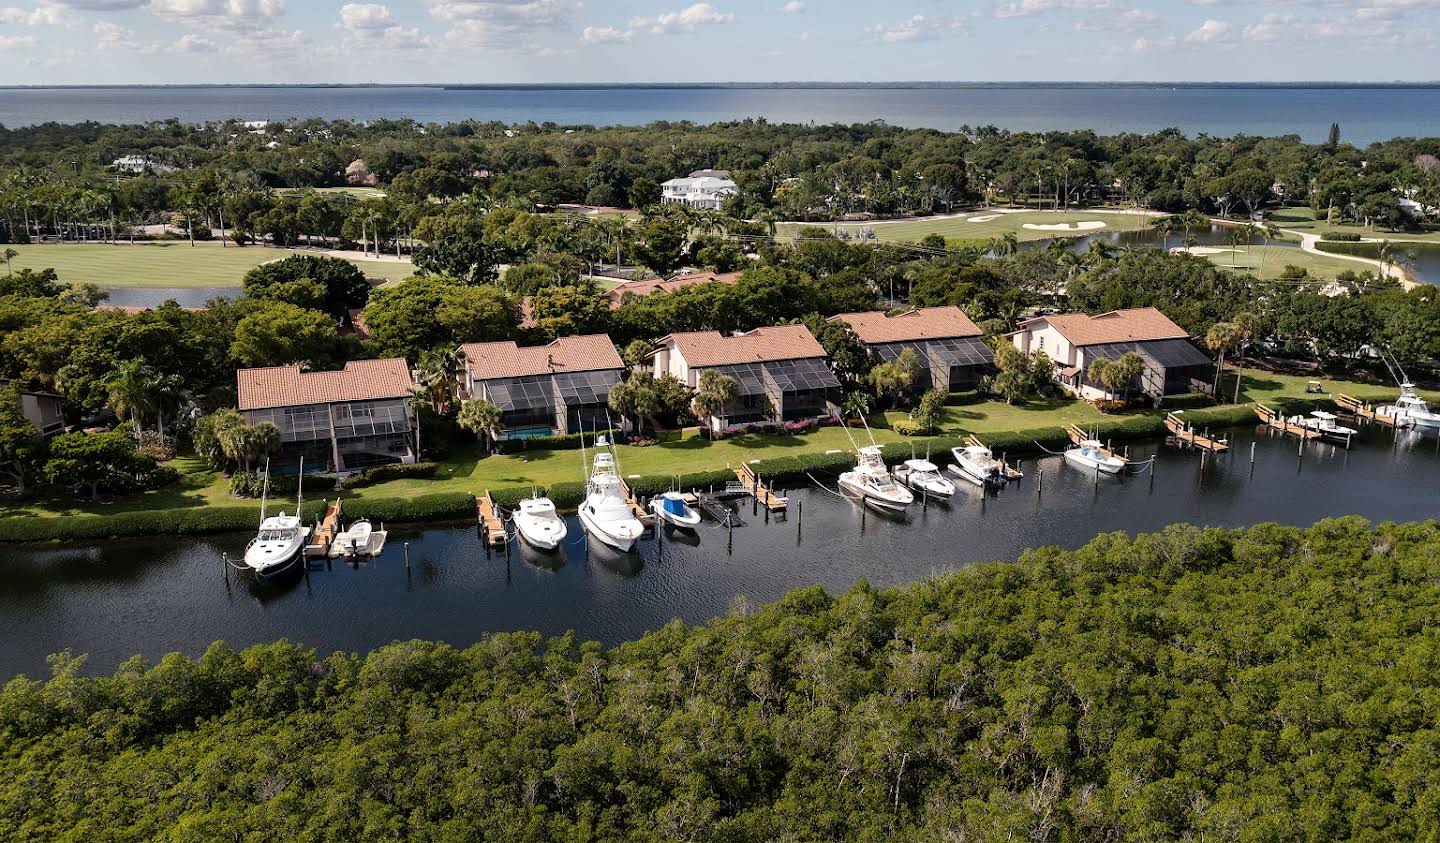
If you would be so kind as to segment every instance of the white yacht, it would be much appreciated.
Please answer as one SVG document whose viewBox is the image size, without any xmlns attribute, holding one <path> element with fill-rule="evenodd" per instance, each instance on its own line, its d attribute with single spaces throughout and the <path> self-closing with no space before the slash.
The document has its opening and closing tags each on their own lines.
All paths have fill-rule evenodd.
<svg viewBox="0 0 1440 843">
<path fill-rule="evenodd" d="M 1097 470 L 1106 474 L 1117 474 L 1126 466 L 1126 460 L 1108 451 L 1100 441 L 1093 439 L 1084 439 L 1064 452 L 1065 459 L 1073 465 L 1092 472 Z"/>
<path fill-rule="evenodd" d="M 630 551 L 643 532 L 643 526 L 633 513 L 622 489 L 614 455 L 608 450 L 609 444 L 603 435 L 595 443 L 596 451 L 584 501 L 579 509 L 579 517 L 587 532 L 601 542 L 621 551 Z"/>
<path fill-rule="evenodd" d="M 990 448 L 982 444 L 972 444 L 962 447 L 952 448 L 951 452 L 955 462 L 950 471 L 965 479 L 980 486 L 1003 486 L 1006 481 L 1005 473 L 1001 461 L 995 458 Z"/>
<path fill-rule="evenodd" d="M 1440 427 L 1440 414 L 1432 410 L 1423 398 L 1418 395 L 1413 384 L 1407 382 L 1401 384 L 1401 394 L 1392 406 L 1378 408 L 1378 414 L 1391 417 L 1400 425 L 1406 424 L 1429 428 Z"/>
<path fill-rule="evenodd" d="M 840 475 L 839 482 L 841 486 L 862 497 L 863 501 L 878 508 L 894 511 L 902 511 L 914 502 L 914 496 L 908 489 L 896 482 L 884 462 L 882 448 L 872 445 L 859 449 L 856 467 Z"/>
<path fill-rule="evenodd" d="M 701 516 L 699 512 L 691 508 L 687 503 L 683 494 L 677 491 L 669 491 L 652 499 L 650 507 L 658 519 L 675 527 L 685 529 L 693 529 L 701 523 Z"/>
<path fill-rule="evenodd" d="M 931 497 L 943 499 L 951 497 L 956 491 L 955 485 L 941 474 L 938 466 L 926 459 L 911 459 L 898 466 L 893 471 L 894 478 L 915 492 L 921 492 Z"/>
<path fill-rule="evenodd" d="M 1336 415 L 1326 411 L 1316 410 L 1311 413 L 1309 417 L 1297 416 L 1290 419 L 1290 423 L 1309 430 L 1315 431 L 1324 439 L 1348 445 L 1353 437 L 1359 432 L 1355 429 L 1340 425 Z"/>
<path fill-rule="evenodd" d="M 521 501 L 513 516 L 516 530 L 524 541 L 536 548 L 549 551 L 558 548 L 568 535 L 568 529 L 564 519 L 560 516 L 553 501 L 547 497 L 536 494 Z"/>
<path fill-rule="evenodd" d="M 308 533 L 299 514 L 303 500 L 303 492 L 297 491 L 297 514 L 289 515 L 282 510 L 277 516 L 266 517 L 265 512 L 268 492 L 269 466 L 267 461 L 266 476 L 262 490 L 261 521 L 257 536 L 248 543 L 244 555 L 244 563 L 261 581 L 277 579 L 289 571 L 302 559 L 308 538 Z M 303 461 L 299 480 L 303 487 Z"/>
</svg>

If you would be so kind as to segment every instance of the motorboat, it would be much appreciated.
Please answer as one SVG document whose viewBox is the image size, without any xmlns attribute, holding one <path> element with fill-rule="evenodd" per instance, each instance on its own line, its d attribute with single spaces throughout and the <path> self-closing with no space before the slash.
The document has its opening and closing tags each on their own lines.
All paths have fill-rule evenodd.
<svg viewBox="0 0 1440 843">
<path fill-rule="evenodd" d="M 911 459 L 895 467 L 892 473 L 895 479 L 914 491 L 923 493 L 931 497 L 943 499 L 951 497 L 956 491 L 955 485 L 941 474 L 939 467 L 926 459 Z"/>
<path fill-rule="evenodd" d="M 596 452 L 587 486 L 586 497 L 579 510 L 580 520 L 589 534 L 601 542 L 620 551 L 630 551 L 645 529 L 632 511 L 622 487 L 614 454 L 609 449 L 609 442 L 602 436 L 595 442 Z"/>
<path fill-rule="evenodd" d="M 363 518 L 351 524 L 344 533 L 337 537 L 336 541 L 340 544 L 345 555 L 352 556 L 368 554 L 373 533 L 373 527 L 370 521 Z"/>
<path fill-rule="evenodd" d="M 975 484 L 982 486 L 1003 486 L 1007 480 L 1002 462 L 995 458 L 990 448 L 982 444 L 972 444 L 962 447 L 952 448 L 951 452 L 955 462 L 950 468 L 953 473 Z"/>
<path fill-rule="evenodd" d="M 547 497 L 536 494 L 521 501 L 513 516 L 513 520 L 517 531 L 523 540 L 532 546 L 542 550 L 555 550 L 567 538 L 568 528 L 563 518 L 558 514 L 555 504 Z"/>
<path fill-rule="evenodd" d="M 1097 470 L 1105 474 L 1117 474 L 1127 465 L 1126 460 L 1110 452 L 1100 441 L 1093 439 L 1083 439 L 1065 451 L 1064 456 L 1072 465 L 1093 472 Z"/>
<path fill-rule="evenodd" d="M 658 519 L 674 527 L 686 529 L 693 529 L 701 523 L 701 516 L 699 512 L 689 507 L 682 492 L 670 491 L 654 498 L 650 503 L 650 507 Z"/>
<path fill-rule="evenodd" d="M 876 444 L 859 449 L 856 467 L 839 475 L 839 485 L 860 496 L 864 502 L 878 508 L 893 511 L 902 511 L 914 502 L 914 496 L 909 489 L 897 483 L 884 462 L 882 449 Z"/>
<path fill-rule="evenodd" d="M 264 484 L 262 488 L 261 519 L 257 536 L 248 543 L 243 556 L 244 565 L 260 580 L 270 581 L 283 576 L 302 559 L 310 532 L 304 527 L 300 514 L 303 502 L 303 491 L 297 491 L 297 514 L 291 515 L 282 510 L 278 515 L 266 517 L 265 513 L 268 494 L 269 466 L 267 462 Z M 302 461 L 300 478 L 303 486 L 303 465 Z"/>
<path fill-rule="evenodd" d="M 1340 425 L 1336 415 L 1327 411 L 1317 410 L 1311 413 L 1309 417 L 1299 416 L 1293 417 L 1289 420 L 1291 424 L 1316 432 L 1324 439 L 1335 442 L 1348 445 L 1354 436 L 1359 432 L 1355 429 Z"/>
<path fill-rule="evenodd" d="M 1417 393 L 1413 384 L 1408 382 L 1401 384 L 1401 394 L 1393 405 L 1378 408 L 1377 414 L 1392 418 L 1399 426 L 1407 423 L 1414 426 L 1431 428 L 1440 427 L 1440 414 L 1432 410 L 1424 399 Z"/>
</svg>

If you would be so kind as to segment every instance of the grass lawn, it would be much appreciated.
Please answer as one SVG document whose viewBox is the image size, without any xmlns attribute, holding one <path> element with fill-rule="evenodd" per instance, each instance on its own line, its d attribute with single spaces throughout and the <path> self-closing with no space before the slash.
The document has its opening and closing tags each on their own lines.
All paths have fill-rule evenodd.
<svg viewBox="0 0 1440 843">
<path fill-rule="evenodd" d="M 344 492 L 346 500 L 408 498 L 455 491 L 481 494 L 487 489 L 519 488 L 583 480 L 582 461 L 579 451 L 536 451 L 512 455 L 483 457 L 478 447 L 459 449 L 441 463 L 435 478 L 404 478 Z M 860 444 L 868 442 L 863 431 L 824 428 L 801 437 L 749 435 L 709 444 L 691 429 L 676 439 L 644 448 L 624 446 L 617 448 L 622 474 L 658 477 L 737 466 L 750 461 L 788 455 L 852 449 L 850 435 Z M 0 507 L 0 517 L 91 517 L 130 511 L 180 509 L 203 507 L 239 507 L 258 511 L 258 502 L 231 499 L 227 480 L 192 458 L 179 458 L 172 464 L 183 474 L 178 486 L 96 506 L 69 500 L 34 500 Z M 1047 400 L 1014 405 L 989 400 L 947 408 L 942 432 L 952 435 L 974 432 L 978 435 L 1074 424 L 1083 426 L 1118 417 L 1101 415 L 1090 403 L 1070 400 Z M 1246 370 L 1241 399 L 1245 402 L 1273 403 L 1279 399 L 1306 399 L 1309 378 Z M 1365 401 L 1382 402 L 1396 397 L 1395 387 L 1321 379 L 1328 394 L 1342 392 Z M 893 412 L 885 419 L 876 419 L 875 439 L 882 444 L 905 439 L 888 428 L 888 423 L 905 415 Z M 334 495 L 331 488 L 315 480 L 306 493 L 311 501 Z M 1229 395 L 1234 383 L 1229 369 L 1222 390 Z M 1440 393 L 1422 393 L 1433 403 L 1440 403 Z"/>
<path fill-rule="evenodd" d="M 1384 239 L 1395 241 L 1417 241 L 1435 243 L 1440 243 L 1440 232 L 1417 232 L 1391 231 L 1379 227 L 1369 228 L 1348 223 L 1326 223 L 1323 218 L 1317 219 L 1316 212 L 1308 208 L 1282 208 L 1271 213 L 1270 217 L 1277 227 L 1310 233 L 1321 234 L 1327 231 L 1334 231 L 1355 233 L 1365 238 Z"/>
<path fill-rule="evenodd" d="M 307 191 L 324 194 L 348 195 L 358 199 L 382 198 L 386 196 L 385 191 L 374 187 L 365 187 L 344 186 L 340 187 L 304 188 L 277 188 L 276 192 L 280 193 L 293 192 L 303 192 Z"/>
<path fill-rule="evenodd" d="M 1092 211 L 1049 212 L 1029 211 L 1004 214 L 992 211 L 972 213 L 956 218 L 885 222 L 851 223 L 839 226 L 853 232 L 863 228 L 872 229 L 880 242 L 915 242 L 932 233 L 938 233 L 948 238 L 989 240 L 1013 231 L 1021 241 L 1039 240 L 1068 235 L 1065 231 L 1030 229 L 1024 225 L 1053 225 L 1102 222 L 1105 227 L 1068 231 L 1071 236 L 1098 233 L 1147 229 L 1150 218 L 1146 216 Z M 782 223 L 777 226 L 777 238 L 782 239 L 794 236 L 803 223 Z M 815 223 L 817 225 L 833 229 L 833 224 Z"/>
<path fill-rule="evenodd" d="M 305 252 L 254 246 L 222 248 L 218 242 L 201 242 L 192 247 L 186 240 L 125 244 L 54 244 L 13 246 L 19 254 L 12 263 L 14 269 L 55 269 L 63 282 L 90 282 L 106 288 L 121 287 L 191 288 L 196 287 L 239 287 L 245 273 L 255 266 Z M 370 277 L 394 279 L 407 277 L 414 272 L 411 264 L 357 259 L 350 260 Z"/>
<path fill-rule="evenodd" d="M 1252 273 L 1262 278 L 1271 279 L 1278 278 L 1288 264 L 1307 270 L 1310 276 L 1316 278 L 1334 278 L 1344 271 L 1356 272 L 1375 271 L 1375 267 L 1336 256 L 1312 254 L 1297 248 L 1272 245 L 1268 247 L 1256 243 L 1247 248 L 1241 247 L 1233 254 L 1228 248 L 1221 252 L 1203 256 L 1218 266 Z"/>
</svg>

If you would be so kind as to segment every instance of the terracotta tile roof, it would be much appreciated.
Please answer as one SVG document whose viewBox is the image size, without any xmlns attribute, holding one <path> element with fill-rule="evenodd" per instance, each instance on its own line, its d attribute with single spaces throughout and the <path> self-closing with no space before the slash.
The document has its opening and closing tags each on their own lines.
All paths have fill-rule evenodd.
<svg viewBox="0 0 1440 843">
<path fill-rule="evenodd" d="M 625 368 L 624 363 L 608 335 L 596 335 L 564 337 L 544 346 L 519 347 L 514 341 L 468 344 L 460 346 L 467 359 L 472 377 L 475 381 L 556 373 Z"/>
<path fill-rule="evenodd" d="M 1083 346 L 1119 342 L 1151 341 L 1164 339 L 1187 338 L 1189 334 L 1154 307 L 1115 310 L 1093 317 L 1086 314 L 1061 314 L 1038 317 L 1019 323 L 1022 330 L 1041 322 L 1046 322 L 1074 345 Z"/>
<path fill-rule="evenodd" d="M 725 336 L 716 331 L 689 332 L 672 334 L 659 340 L 658 345 L 673 344 L 691 367 L 715 366 L 809 358 L 826 356 L 824 349 L 807 328 L 802 324 L 759 328 L 737 336 Z"/>
<path fill-rule="evenodd" d="M 678 289 L 704 283 L 734 284 L 738 281 L 741 273 L 733 272 L 724 274 L 708 273 L 694 273 L 663 280 L 655 279 L 625 282 L 609 290 L 607 294 L 612 308 L 618 308 L 625 294 L 629 293 L 641 297 L 645 297 L 657 292 L 671 292 Z"/>
<path fill-rule="evenodd" d="M 850 325 L 862 343 L 877 344 L 980 336 L 982 332 L 966 314 L 954 305 L 910 310 L 890 317 L 880 311 L 842 314 L 829 318 L 831 322 L 842 321 Z"/>
<path fill-rule="evenodd" d="M 351 361 L 340 371 L 303 372 L 299 366 L 241 369 L 237 371 L 238 407 L 241 411 L 271 408 L 390 398 L 409 397 L 413 392 L 413 383 L 407 361 L 401 357 L 392 359 Z"/>
</svg>

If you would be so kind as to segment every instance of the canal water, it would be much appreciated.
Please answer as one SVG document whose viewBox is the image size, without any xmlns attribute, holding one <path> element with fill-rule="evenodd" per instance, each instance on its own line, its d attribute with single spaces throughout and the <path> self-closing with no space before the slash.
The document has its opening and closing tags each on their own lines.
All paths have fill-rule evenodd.
<svg viewBox="0 0 1440 843">
<path fill-rule="evenodd" d="M 18 673 L 45 675 L 47 654 L 65 649 L 90 655 L 88 670 L 108 672 L 132 653 L 154 659 L 175 649 L 195 656 L 217 638 L 239 647 L 286 637 L 322 651 L 364 651 L 399 638 L 439 639 L 464 647 L 491 631 L 530 630 L 614 642 L 635 638 L 676 618 L 697 624 L 726 611 L 741 594 L 754 605 L 817 582 L 836 592 L 863 578 L 878 586 L 894 586 L 982 561 L 1013 560 L 1026 549 L 1047 544 L 1075 548 L 1102 532 L 1151 532 L 1175 522 L 1231 527 L 1269 521 L 1305 526 L 1322 517 L 1358 514 L 1377 521 L 1440 517 L 1440 461 L 1435 436 L 1368 430 L 1351 450 L 1281 439 L 1260 428 L 1233 431 L 1234 450 L 1202 467 L 1199 455 L 1152 444 L 1131 447 L 1136 460 L 1156 456 L 1154 475 L 1095 478 L 1054 456 L 1024 460 L 1025 480 L 995 495 L 964 486 L 952 502 L 897 519 L 862 510 L 832 491 L 796 482 L 789 516 L 769 520 L 741 505 L 745 525 L 730 531 L 708 522 L 693 534 L 663 532 L 630 556 L 589 548 L 572 518 L 572 543 L 558 555 L 543 555 L 519 548 L 488 554 L 472 525 L 393 531 L 384 555 L 364 563 L 319 563 L 292 585 L 271 588 L 225 574 L 221 552 L 240 553 L 249 537 L 236 535 L 0 548 L 0 681 Z M 833 489 L 833 475 L 817 478 Z"/>
</svg>

